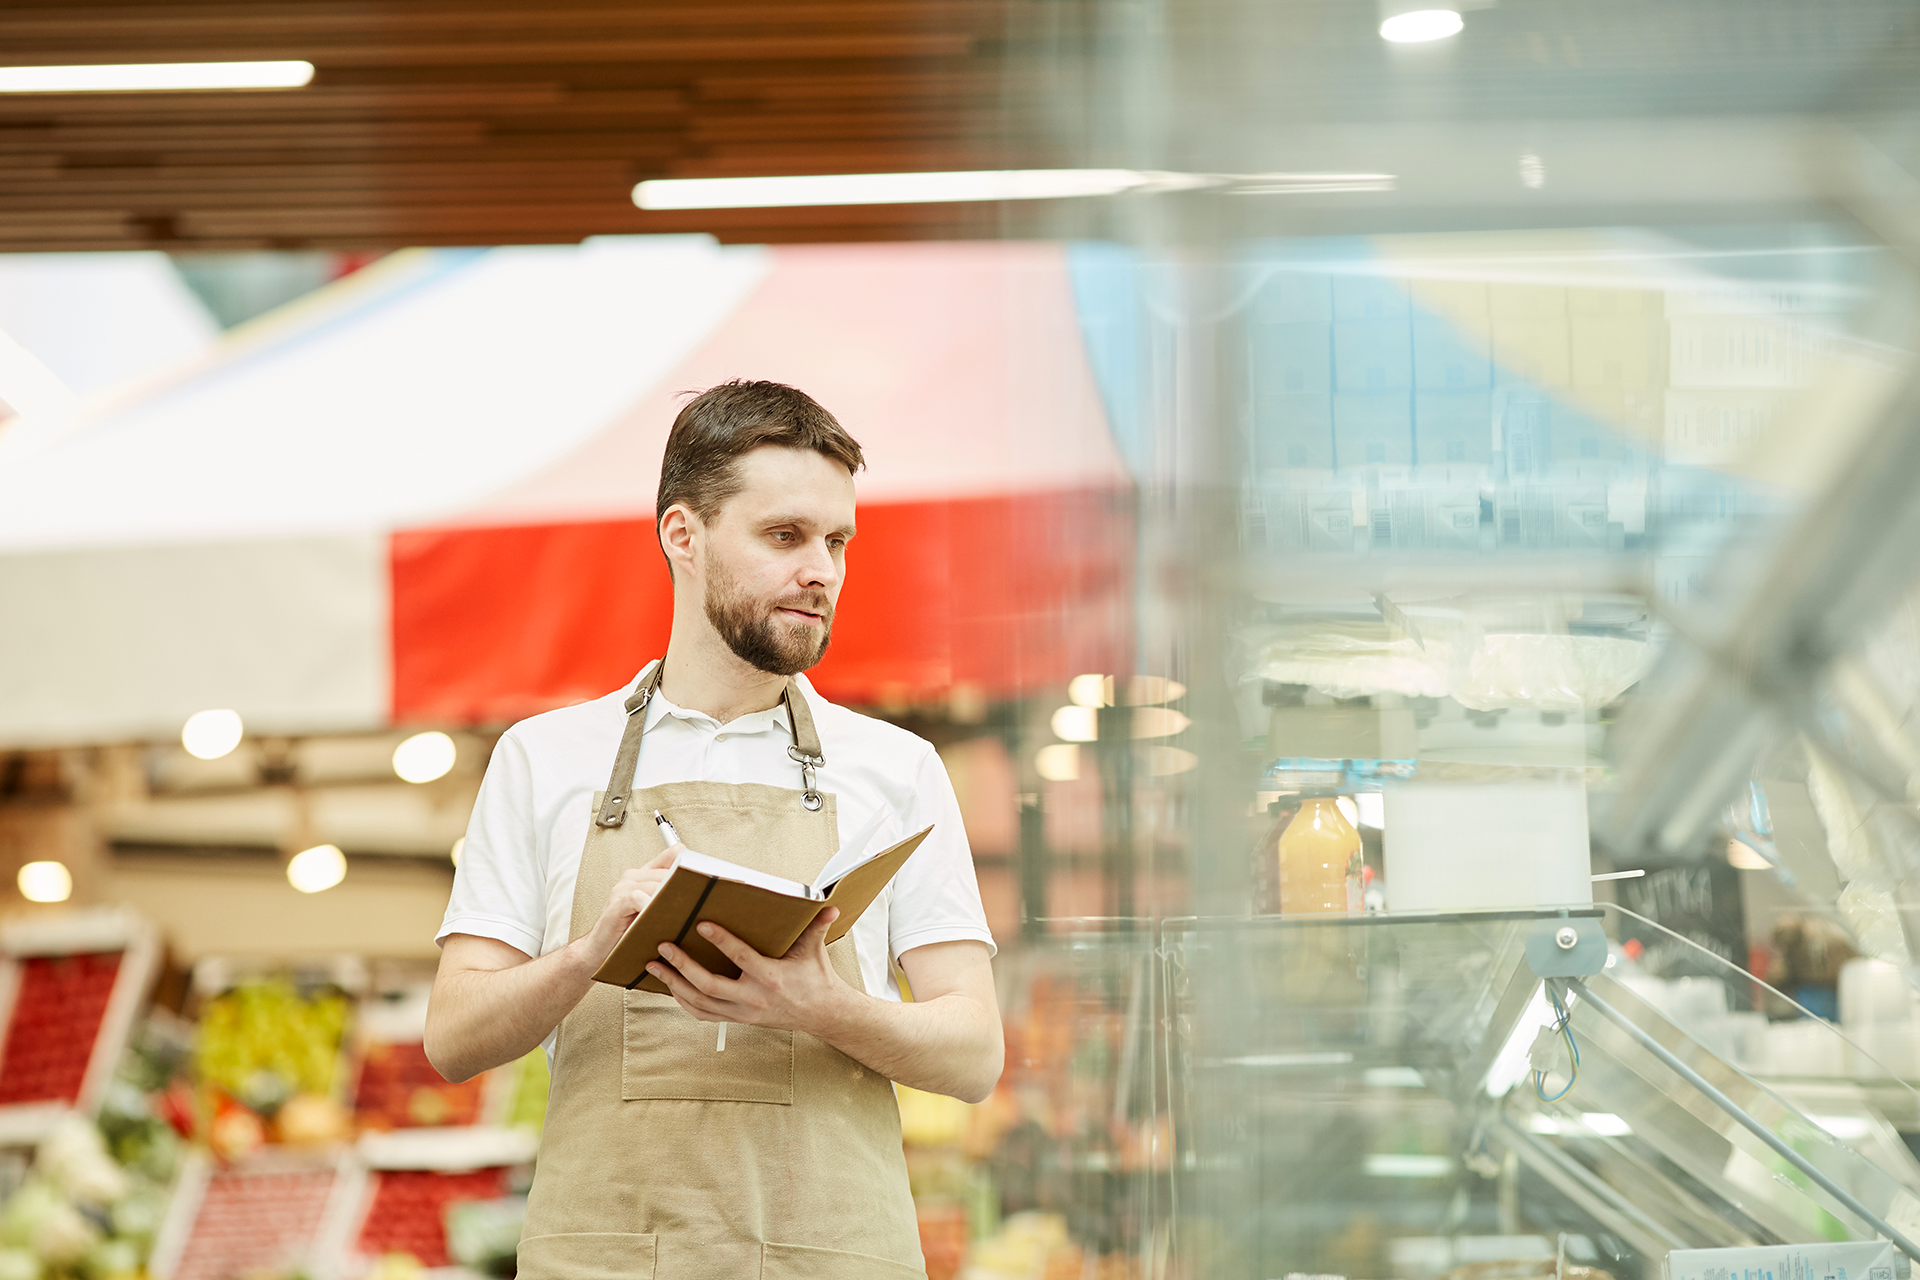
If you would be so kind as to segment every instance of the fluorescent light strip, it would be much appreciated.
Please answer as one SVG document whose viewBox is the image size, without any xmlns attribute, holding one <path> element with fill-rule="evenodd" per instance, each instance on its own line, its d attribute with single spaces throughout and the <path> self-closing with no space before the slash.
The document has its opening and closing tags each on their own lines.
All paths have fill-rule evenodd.
<svg viewBox="0 0 1920 1280">
<path fill-rule="evenodd" d="M 676 210 L 1003 201 L 1108 196 L 1129 193 L 1214 189 L 1247 194 L 1272 194 L 1391 190 L 1395 176 L 1384 174 L 1282 173 L 1246 175 L 1212 175 L 1109 169 L 1037 169 L 670 179 L 651 179 L 635 185 L 632 197 L 638 207 L 649 210 Z"/>
<path fill-rule="evenodd" d="M 313 78 L 314 66 L 307 61 L 257 61 L 237 62 L 169 63 L 0 67 L 0 93 L 125 92 L 292 88 L 304 86 Z"/>
<path fill-rule="evenodd" d="M 1627 879 L 1644 877 L 1647 873 L 1644 868 L 1597 874 L 1590 876 L 1592 882 L 1614 881 Z"/>
</svg>

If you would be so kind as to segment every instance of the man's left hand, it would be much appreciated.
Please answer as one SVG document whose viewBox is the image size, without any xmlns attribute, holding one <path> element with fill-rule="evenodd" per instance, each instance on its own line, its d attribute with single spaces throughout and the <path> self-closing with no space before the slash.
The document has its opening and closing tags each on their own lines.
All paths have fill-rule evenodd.
<svg viewBox="0 0 1920 1280">
<path fill-rule="evenodd" d="M 827 907 L 781 959 L 765 957 L 719 925 L 703 921 L 698 931 L 742 970 L 739 979 L 717 976 L 673 944 L 661 945 L 661 959 L 649 963 L 647 970 L 664 983 L 680 1006 L 702 1021 L 758 1025 L 814 1032 L 832 1020 L 834 1009 L 852 989 L 834 970 L 826 950 L 826 933 L 839 911 Z"/>
</svg>

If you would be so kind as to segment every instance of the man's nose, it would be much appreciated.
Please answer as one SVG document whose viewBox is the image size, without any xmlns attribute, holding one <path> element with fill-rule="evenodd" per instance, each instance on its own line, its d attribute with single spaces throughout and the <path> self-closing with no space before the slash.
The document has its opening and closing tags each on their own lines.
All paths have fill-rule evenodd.
<svg viewBox="0 0 1920 1280">
<path fill-rule="evenodd" d="M 840 574 L 840 570 L 824 538 L 810 541 L 802 562 L 799 578 L 800 585 L 810 588 L 829 588 L 836 582 Z"/>
</svg>

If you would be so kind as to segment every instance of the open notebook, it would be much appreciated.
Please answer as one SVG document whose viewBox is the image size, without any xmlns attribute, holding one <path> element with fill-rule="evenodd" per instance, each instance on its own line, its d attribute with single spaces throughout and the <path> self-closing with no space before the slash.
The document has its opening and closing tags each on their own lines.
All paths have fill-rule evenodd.
<svg viewBox="0 0 1920 1280">
<path fill-rule="evenodd" d="M 845 934 L 932 830 L 931 825 L 870 856 L 864 850 L 884 818 L 884 811 L 868 822 L 830 860 L 811 884 L 771 875 L 708 855 L 683 849 L 658 893 L 628 928 L 593 977 L 598 981 L 665 995 L 667 987 L 644 970 L 663 942 L 672 942 L 713 973 L 737 978 L 740 969 L 695 929 L 704 920 L 720 925 L 765 956 L 782 957 L 828 905 L 841 912 L 827 933 L 830 944 Z"/>
</svg>

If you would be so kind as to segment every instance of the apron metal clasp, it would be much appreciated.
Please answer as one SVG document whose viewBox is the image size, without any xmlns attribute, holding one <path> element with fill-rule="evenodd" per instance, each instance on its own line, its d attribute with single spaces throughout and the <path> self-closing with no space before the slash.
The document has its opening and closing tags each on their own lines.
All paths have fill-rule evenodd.
<svg viewBox="0 0 1920 1280">
<path fill-rule="evenodd" d="M 823 757 L 810 755 L 802 751 L 797 744 L 787 747 L 788 756 L 802 767 L 804 789 L 802 797 L 802 804 L 809 812 L 818 812 L 823 806 L 823 799 L 816 786 L 814 771 L 824 765 Z"/>
</svg>

